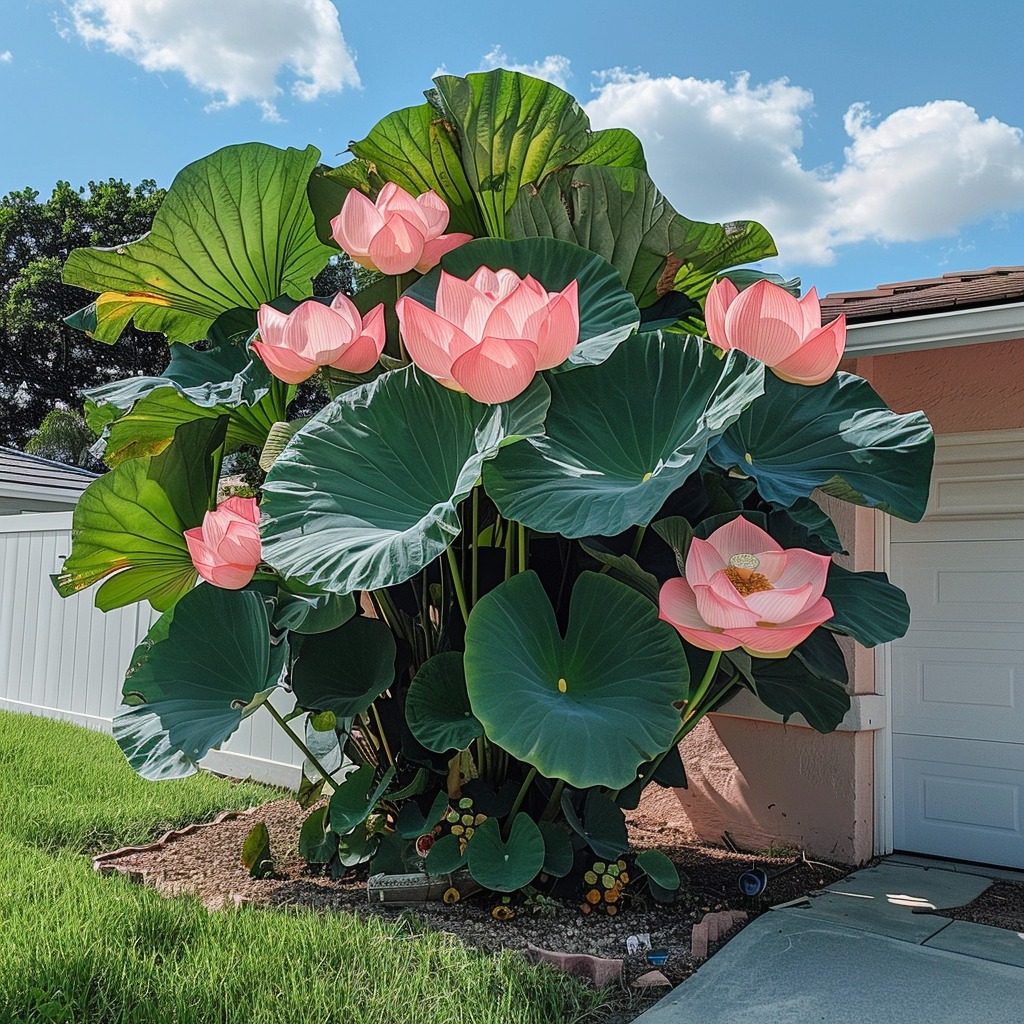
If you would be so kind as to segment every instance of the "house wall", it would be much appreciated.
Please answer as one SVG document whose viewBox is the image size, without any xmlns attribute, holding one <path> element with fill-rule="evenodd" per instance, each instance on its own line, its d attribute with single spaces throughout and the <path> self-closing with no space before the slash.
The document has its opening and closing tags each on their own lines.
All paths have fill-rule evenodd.
<svg viewBox="0 0 1024 1024">
<path fill-rule="evenodd" d="M 885 726 L 884 715 L 862 715 L 849 729 L 822 736 L 804 725 L 782 723 L 750 716 L 761 713 L 744 705 L 737 714 L 728 707 L 708 717 L 681 745 L 690 788 L 676 791 L 685 824 L 700 838 L 718 843 L 726 830 L 742 848 L 759 849 L 780 845 L 802 847 L 812 854 L 856 864 L 869 859 L 874 853 L 874 783 L 875 729 Z M 938 434 L 1023 428 L 1024 339 L 847 360 L 842 367 L 868 379 L 891 408 L 900 413 L 924 409 Z M 838 561 L 857 570 L 873 569 L 882 563 L 882 552 L 876 550 L 876 521 L 882 514 L 822 498 L 850 554 Z M 870 695 L 875 692 L 874 653 L 850 641 L 845 646 L 853 695 Z"/>
</svg>

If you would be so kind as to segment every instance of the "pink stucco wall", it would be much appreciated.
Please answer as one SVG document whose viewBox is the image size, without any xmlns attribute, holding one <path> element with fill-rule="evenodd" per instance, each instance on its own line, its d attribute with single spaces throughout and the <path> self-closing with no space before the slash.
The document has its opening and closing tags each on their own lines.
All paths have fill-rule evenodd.
<svg viewBox="0 0 1024 1024">
<path fill-rule="evenodd" d="M 689 789 L 676 791 L 684 821 L 699 838 L 718 843 L 726 830 L 743 848 L 762 849 L 772 845 L 798 846 L 815 855 L 858 864 L 872 857 L 874 812 L 874 732 L 838 732 L 823 736 L 807 728 L 714 713 L 681 746 L 690 782 Z M 1024 357 L 1024 339 L 850 360 L 842 367 L 868 379 L 891 408 L 900 412 L 924 409 L 938 434 L 1024 427 L 1024 403 L 1021 398 Z M 850 555 L 840 561 L 857 570 L 876 568 L 875 513 L 824 498 Z M 874 654 L 851 642 L 844 648 L 851 671 L 851 693 L 874 693 Z"/>
<path fill-rule="evenodd" d="M 843 367 L 869 380 L 889 406 L 900 413 L 923 408 L 937 434 L 1024 428 L 1024 403 L 1021 398 L 1024 375 L 1024 339 L 1009 341 L 849 360 Z"/>
</svg>

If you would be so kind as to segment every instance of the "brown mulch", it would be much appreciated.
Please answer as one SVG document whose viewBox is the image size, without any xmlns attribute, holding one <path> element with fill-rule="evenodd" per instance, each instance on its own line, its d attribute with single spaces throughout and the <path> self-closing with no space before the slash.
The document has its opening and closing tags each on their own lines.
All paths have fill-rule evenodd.
<svg viewBox="0 0 1024 1024">
<path fill-rule="evenodd" d="M 337 880 L 312 872 L 298 854 L 298 832 L 309 811 L 285 799 L 216 822 L 173 833 L 149 847 L 114 851 L 96 858 L 97 869 L 124 874 L 168 896 L 194 896 L 212 911 L 248 904 L 276 907 L 294 907 L 379 917 L 455 933 L 466 943 L 492 952 L 502 948 L 526 950 L 529 944 L 547 949 L 623 960 L 626 986 L 651 969 L 643 955 L 627 955 L 626 940 L 631 934 L 648 933 L 654 948 L 668 950 L 669 960 L 659 969 L 674 986 L 700 966 L 689 956 L 692 926 L 706 914 L 729 910 L 743 910 L 752 918 L 772 906 L 795 899 L 836 882 L 849 868 L 805 860 L 795 851 L 779 855 L 741 853 L 699 843 L 676 814 L 667 825 L 665 798 L 676 799 L 667 790 L 628 815 L 633 849 L 659 848 L 677 864 L 683 883 L 677 902 L 665 906 L 638 894 L 615 916 L 580 913 L 581 895 L 536 907 L 520 903 L 512 920 L 499 922 L 490 915 L 496 901 L 480 893 L 451 906 L 435 903 L 402 906 L 367 902 L 365 867 Z M 245 835 L 260 820 L 268 827 L 275 877 L 255 881 L 239 861 Z M 663 988 L 638 992 L 627 989 L 614 997 L 610 1021 L 628 1021 L 667 991 Z M 754 866 L 765 870 L 770 880 L 764 895 L 753 900 L 738 889 L 738 875 Z M 740 925 L 710 945 L 711 953 L 739 930 Z"/>
</svg>

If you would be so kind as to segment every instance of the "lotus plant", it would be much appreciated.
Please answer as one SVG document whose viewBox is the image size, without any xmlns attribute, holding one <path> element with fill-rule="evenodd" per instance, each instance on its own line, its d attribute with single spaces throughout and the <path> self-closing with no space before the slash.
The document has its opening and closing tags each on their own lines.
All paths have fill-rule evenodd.
<svg viewBox="0 0 1024 1024">
<path fill-rule="evenodd" d="M 339 291 L 329 306 L 312 299 L 304 301 L 290 314 L 283 313 L 268 304 L 261 305 L 257 319 L 259 334 L 252 342 L 252 348 L 276 378 L 290 384 L 298 384 L 308 379 L 323 365 L 355 373 L 367 372 L 377 363 L 385 344 L 384 306 L 380 303 L 363 318 L 349 298 Z"/>
<path fill-rule="evenodd" d="M 845 348 L 846 320 L 844 314 L 822 328 L 820 304 L 814 287 L 799 301 L 782 287 L 764 279 L 741 292 L 728 278 L 722 278 L 713 285 L 707 297 L 705 308 L 706 324 L 710 340 L 722 350 L 738 349 L 762 361 L 782 380 L 805 385 L 819 385 L 835 374 Z"/>
<path fill-rule="evenodd" d="M 657 850 L 629 857 L 625 814 L 647 785 L 685 786 L 679 740 L 744 686 L 784 716 L 800 711 L 822 733 L 837 727 L 849 705 L 839 633 L 870 647 L 904 634 L 910 614 L 903 594 L 879 573 L 850 572 L 829 559 L 843 545 L 816 492 L 915 521 L 924 516 L 934 439 L 923 413 L 894 414 L 864 379 L 836 370 L 845 343 L 843 318 L 823 328 L 815 292 L 800 300 L 762 279 L 740 293 L 727 279 L 707 288 L 739 258 L 756 261 L 775 253 L 770 234 L 757 223 L 697 224 L 675 211 L 648 175 L 640 142 L 623 128 L 594 134 L 582 106 L 557 87 L 500 69 L 467 77 L 439 76 L 429 102 L 388 115 L 337 169 L 323 166 L 319 152 L 250 144 L 217 150 L 175 178 L 147 236 L 113 250 L 75 250 L 65 280 L 101 297 L 70 320 L 111 342 L 129 319 L 176 342 L 166 376 L 108 383 L 88 396 L 110 469 L 90 483 L 74 510 L 72 550 L 54 581 L 64 597 L 92 586 L 104 611 L 147 599 L 162 616 L 134 652 L 112 731 L 134 768 L 151 780 L 187 776 L 251 714 L 272 717 L 301 750 L 302 856 L 337 875 L 364 864 L 369 873 L 415 870 L 462 877 L 491 892 L 589 893 L 584 905 L 620 909 L 622 883 L 670 901 L 681 882 Z M 331 235 L 360 265 L 390 275 L 349 298 L 313 299 L 312 283 L 332 256 Z M 223 470 L 241 446 L 260 451 L 260 498 L 215 501 Z M 326 366 L 366 376 L 338 393 L 336 373 L 294 389 Z M 439 887 L 456 901 L 463 882 Z"/>
<path fill-rule="evenodd" d="M 240 590 L 250 583 L 261 560 L 261 544 L 259 530 L 260 512 L 255 498 L 231 497 L 219 503 L 216 509 L 206 512 L 201 526 L 187 530 L 184 534 L 190 556 L 199 575 L 210 584 L 227 590 Z"/>
<path fill-rule="evenodd" d="M 435 311 L 405 295 L 395 304 L 402 335 L 411 358 L 421 369 L 447 387 L 489 404 L 507 401 L 524 392 L 538 371 L 560 365 L 571 353 L 579 338 L 578 284 L 575 279 L 559 292 L 549 292 L 530 275 L 522 277 L 507 267 L 496 272 L 483 265 L 466 281 L 441 270 Z"/>
<path fill-rule="evenodd" d="M 357 189 L 350 190 L 339 213 L 331 222 L 332 236 L 359 266 L 389 275 L 399 275 L 414 270 L 424 274 L 434 267 L 443 255 L 472 238 L 468 233 L 443 234 L 449 220 L 449 208 L 432 189 L 415 197 L 393 182 L 387 182 L 373 202 Z"/>
<path fill-rule="evenodd" d="M 823 594 L 831 558 L 798 547 L 786 550 L 765 531 L 741 516 L 711 533 L 706 540 L 693 538 L 686 560 L 686 577 L 670 579 L 660 588 L 660 617 L 674 626 L 683 638 L 697 647 L 713 651 L 728 651 L 741 647 L 751 655 L 770 658 L 784 657 L 834 614 L 830 603 Z"/>
</svg>

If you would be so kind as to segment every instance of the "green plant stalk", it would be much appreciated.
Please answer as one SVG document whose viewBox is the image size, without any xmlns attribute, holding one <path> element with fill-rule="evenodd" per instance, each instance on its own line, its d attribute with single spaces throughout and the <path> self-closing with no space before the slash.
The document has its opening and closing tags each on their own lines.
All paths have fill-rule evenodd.
<svg viewBox="0 0 1024 1024">
<path fill-rule="evenodd" d="M 461 576 L 461 571 L 451 547 L 445 548 L 448 560 L 454 588 L 464 623 L 468 624 L 469 612 Z"/>
<path fill-rule="evenodd" d="M 521 573 L 526 571 L 528 567 L 528 545 L 526 529 L 521 522 L 518 526 L 518 572 Z"/>
<path fill-rule="evenodd" d="M 714 651 L 712 655 L 707 669 L 693 696 L 687 698 L 684 720 L 690 717 L 697 707 L 709 688 L 717 672 L 722 655 L 722 651 Z"/>
<path fill-rule="evenodd" d="M 635 559 L 638 553 L 647 529 L 647 525 L 640 525 L 637 530 L 632 543 L 629 554 L 629 557 Z"/>
<path fill-rule="evenodd" d="M 505 582 L 512 576 L 513 551 L 515 540 L 515 531 L 508 529 L 504 541 L 505 554 L 504 575 Z"/>
<path fill-rule="evenodd" d="M 478 560 L 479 538 L 479 487 L 474 487 L 472 493 L 472 536 L 471 559 L 471 584 L 470 607 L 474 607 L 478 599 Z"/>
<path fill-rule="evenodd" d="M 268 700 L 263 705 L 296 746 L 302 751 L 304 755 L 313 765 L 325 780 L 333 782 L 332 776 L 297 734 Z"/>
<path fill-rule="evenodd" d="M 654 759 L 652 768 L 647 778 L 651 778 L 669 752 L 677 746 L 700 721 L 710 711 L 730 692 L 739 679 L 739 673 L 736 673 L 719 692 L 715 694 L 699 712 L 695 705 L 692 711 L 688 712 L 669 747 Z"/>
<path fill-rule="evenodd" d="M 531 766 L 519 790 L 506 819 L 510 826 L 523 803 L 527 791 L 538 773 L 536 767 Z"/>
<path fill-rule="evenodd" d="M 220 480 L 220 474 L 224 453 L 225 444 L 221 444 L 212 454 L 212 470 L 211 489 L 208 504 L 208 509 L 212 511 L 216 509 L 217 505 L 217 498 Z"/>
<path fill-rule="evenodd" d="M 371 598 L 377 608 L 378 613 L 383 621 L 391 628 L 392 632 L 401 637 L 411 644 L 412 640 L 403 627 L 401 620 L 390 596 L 385 589 L 370 592 Z"/>
<path fill-rule="evenodd" d="M 486 768 L 485 737 L 479 736 L 475 740 L 477 766 L 478 774 L 483 778 L 486 774 Z"/>
<path fill-rule="evenodd" d="M 426 571 L 421 572 L 421 590 L 420 623 L 424 638 L 425 655 L 428 660 L 433 655 L 433 627 L 430 612 L 429 590 Z"/>
<path fill-rule="evenodd" d="M 403 364 L 408 364 L 410 360 L 405 349 L 400 328 L 397 337 L 398 337 L 399 355 Z M 395 299 L 396 305 L 401 296 L 403 291 L 402 282 L 403 275 L 397 275 L 395 278 L 395 286 L 396 292 Z"/>
<path fill-rule="evenodd" d="M 380 739 L 387 757 L 391 765 L 395 765 L 395 760 L 392 754 L 378 710 L 374 701 L 370 706 L 377 728 Z"/>
<path fill-rule="evenodd" d="M 558 779 L 553 788 L 552 793 L 541 815 L 541 821 L 553 820 L 557 815 L 558 810 L 560 806 L 560 799 L 565 786 L 565 780 Z"/>
</svg>

